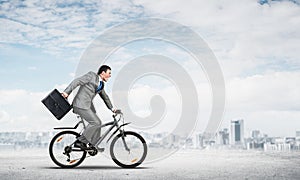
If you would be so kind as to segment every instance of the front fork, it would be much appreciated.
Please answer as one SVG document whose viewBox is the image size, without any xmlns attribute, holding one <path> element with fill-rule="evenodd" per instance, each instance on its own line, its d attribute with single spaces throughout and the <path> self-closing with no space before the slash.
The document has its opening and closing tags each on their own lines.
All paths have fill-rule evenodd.
<svg viewBox="0 0 300 180">
<path fill-rule="evenodd" d="M 130 153 L 130 149 L 129 149 L 125 140 L 125 135 L 124 131 L 120 130 L 121 136 L 125 149 L 126 151 L 127 149 L 128 153 Z"/>
</svg>

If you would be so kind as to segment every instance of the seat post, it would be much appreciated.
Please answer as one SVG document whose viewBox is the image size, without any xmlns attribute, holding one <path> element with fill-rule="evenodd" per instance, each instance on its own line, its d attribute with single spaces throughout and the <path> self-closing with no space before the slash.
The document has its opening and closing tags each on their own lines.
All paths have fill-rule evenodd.
<svg viewBox="0 0 300 180">
<path fill-rule="evenodd" d="M 82 123 L 84 128 L 85 130 L 86 128 L 86 124 L 85 126 L 84 119 L 79 115 L 77 115 L 77 118 L 80 119 L 80 123 Z"/>
</svg>

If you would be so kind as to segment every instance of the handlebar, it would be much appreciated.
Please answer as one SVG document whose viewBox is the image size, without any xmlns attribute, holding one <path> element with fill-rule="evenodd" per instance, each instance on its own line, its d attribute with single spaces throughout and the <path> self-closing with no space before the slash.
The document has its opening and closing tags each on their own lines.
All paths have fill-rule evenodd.
<svg viewBox="0 0 300 180">
<path fill-rule="evenodd" d="M 115 111 L 112 116 L 114 117 L 112 118 L 114 118 L 119 115 L 120 115 L 120 119 L 122 115 L 123 117 L 123 114 L 120 109 L 118 109 L 116 110 Z"/>
<path fill-rule="evenodd" d="M 119 114 L 123 114 L 120 109 L 116 109 L 114 113 L 114 114 L 118 115 Z"/>
</svg>

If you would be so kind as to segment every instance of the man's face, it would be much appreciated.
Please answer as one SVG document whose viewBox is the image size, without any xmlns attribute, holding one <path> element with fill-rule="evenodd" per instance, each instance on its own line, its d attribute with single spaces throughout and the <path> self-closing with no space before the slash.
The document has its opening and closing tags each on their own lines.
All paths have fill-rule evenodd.
<svg viewBox="0 0 300 180">
<path fill-rule="evenodd" d="M 108 68 L 106 72 L 102 71 L 102 73 L 100 74 L 103 81 L 107 82 L 108 80 L 111 76 L 111 70 L 109 69 Z"/>
</svg>

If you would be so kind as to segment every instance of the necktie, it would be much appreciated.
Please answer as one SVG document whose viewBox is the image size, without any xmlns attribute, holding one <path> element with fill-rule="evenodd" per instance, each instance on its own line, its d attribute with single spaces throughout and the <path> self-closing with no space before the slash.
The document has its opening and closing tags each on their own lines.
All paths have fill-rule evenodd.
<svg viewBox="0 0 300 180">
<path fill-rule="evenodd" d="M 100 81 L 99 85 L 96 91 L 97 92 L 98 92 L 102 89 L 103 83 L 103 81 Z"/>
</svg>

